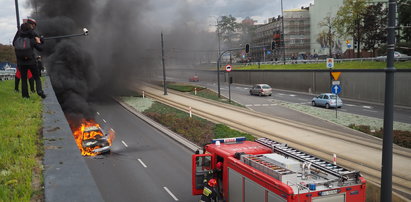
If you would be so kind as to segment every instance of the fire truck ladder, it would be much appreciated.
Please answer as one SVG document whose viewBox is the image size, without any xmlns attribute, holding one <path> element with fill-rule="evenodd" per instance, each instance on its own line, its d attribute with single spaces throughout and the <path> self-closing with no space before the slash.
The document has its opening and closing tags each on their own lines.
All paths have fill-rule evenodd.
<svg viewBox="0 0 411 202">
<path fill-rule="evenodd" d="M 331 163 L 316 157 L 295 149 L 286 145 L 267 138 L 260 138 L 255 141 L 265 146 L 272 148 L 274 152 L 280 153 L 286 156 L 288 156 L 303 162 L 311 162 L 312 166 L 325 172 L 329 173 L 346 180 L 351 179 L 356 177 L 357 171 L 350 171 L 340 166 Z"/>
</svg>

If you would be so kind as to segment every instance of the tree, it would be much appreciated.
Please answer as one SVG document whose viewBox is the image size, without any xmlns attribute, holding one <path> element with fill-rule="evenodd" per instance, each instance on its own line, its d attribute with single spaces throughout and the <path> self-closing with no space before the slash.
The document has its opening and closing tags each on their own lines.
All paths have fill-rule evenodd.
<svg viewBox="0 0 411 202">
<path fill-rule="evenodd" d="M 239 28 L 239 24 L 236 22 L 236 18 L 230 15 L 228 16 L 222 16 L 220 21 L 218 22 L 217 27 L 217 34 L 223 38 L 223 41 L 227 40 L 230 48 L 232 45 L 232 34 Z M 231 62 L 231 54 L 230 52 L 230 64 Z"/>
<path fill-rule="evenodd" d="M 386 42 L 386 31 L 385 29 L 387 21 L 387 9 L 383 9 L 383 3 L 376 3 L 378 4 L 373 4 L 366 7 L 365 11 L 363 14 L 363 28 L 368 31 L 365 33 L 365 37 L 363 41 L 364 42 L 363 49 L 369 51 L 367 50 L 372 50 L 374 58 L 376 55 L 376 50 L 381 44 Z"/>
<path fill-rule="evenodd" d="M 322 27 L 324 27 L 328 28 L 327 30 L 323 30 L 323 31 L 319 33 L 319 37 L 317 39 L 318 43 L 319 41 L 321 45 L 323 47 L 328 47 L 329 49 L 329 56 L 332 57 L 332 47 L 334 46 L 335 42 L 335 33 L 334 20 L 331 16 L 327 16 L 318 24 Z"/>
<path fill-rule="evenodd" d="M 222 16 L 220 21 L 218 23 L 217 27 L 217 31 L 223 38 L 223 40 L 228 40 L 230 43 L 231 41 L 231 35 L 239 28 L 239 24 L 236 22 L 236 18 L 230 15 L 228 16 Z"/>
<path fill-rule="evenodd" d="M 363 26 L 363 13 L 365 12 L 366 4 L 366 0 L 345 0 L 342 7 L 339 10 L 333 22 L 334 25 L 338 34 L 343 37 L 352 36 L 357 46 L 357 57 L 360 57 L 360 48 L 362 40 L 364 39 L 365 33 Z"/>
<path fill-rule="evenodd" d="M 16 59 L 14 51 L 14 47 L 10 45 L 6 45 L 0 44 L 0 62 L 7 62 L 16 63 Z"/>
</svg>

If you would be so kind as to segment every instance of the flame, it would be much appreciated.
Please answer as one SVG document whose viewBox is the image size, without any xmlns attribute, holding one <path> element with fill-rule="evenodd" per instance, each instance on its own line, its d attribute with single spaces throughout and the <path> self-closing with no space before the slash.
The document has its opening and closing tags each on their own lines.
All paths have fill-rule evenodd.
<svg viewBox="0 0 411 202">
<path fill-rule="evenodd" d="M 89 121 L 83 120 L 81 126 L 75 129 L 73 129 L 73 135 L 75 139 L 77 145 L 80 150 L 82 155 L 85 156 L 95 156 L 99 154 L 100 153 L 97 153 L 93 152 L 94 149 L 101 148 L 101 146 L 97 146 L 92 148 L 90 147 L 84 147 L 82 146 L 82 142 L 83 140 L 94 139 L 98 139 L 98 136 L 104 137 L 105 135 L 100 131 L 96 131 L 84 132 L 86 127 L 96 127 L 100 128 L 100 125 L 96 123 L 93 121 Z M 115 135 L 113 130 L 110 130 L 110 132 L 108 136 L 108 141 L 110 146 L 112 145 L 112 141 L 114 140 Z"/>
</svg>

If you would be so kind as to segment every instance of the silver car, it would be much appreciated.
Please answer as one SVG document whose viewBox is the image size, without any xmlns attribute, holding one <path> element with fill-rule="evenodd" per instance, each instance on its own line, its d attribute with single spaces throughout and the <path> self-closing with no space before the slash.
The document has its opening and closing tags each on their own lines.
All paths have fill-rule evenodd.
<svg viewBox="0 0 411 202">
<path fill-rule="evenodd" d="M 340 108 L 343 106 L 343 102 L 336 94 L 328 93 L 324 93 L 317 96 L 312 99 L 312 106 L 323 106 L 328 109 L 331 107 L 335 108 L 336 107 Z"/>
<path fill-rule="evenodd" d="M 249 91 L 250 95 L 260 95 L 258 96 L 266 95 L 271 96 L 272 94 L 272 89 L 269 85 L 265 84 L 257 84 L 253 86 Z"/>
</svg>

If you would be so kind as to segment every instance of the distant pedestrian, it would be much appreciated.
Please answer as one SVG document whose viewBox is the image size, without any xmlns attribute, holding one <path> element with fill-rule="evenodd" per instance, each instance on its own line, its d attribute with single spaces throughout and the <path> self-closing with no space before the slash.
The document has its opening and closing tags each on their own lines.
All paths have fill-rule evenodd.
<svg viewBox="0 0 411 202">
<path fill-rule="evenodd" d="M 20 30 L 18 30 L 13 40 L 13 46 L 15 47 L 15 51 L 17 60 L 17 64 L 20 69 L 21 74 L 22 86 L 22 98 L 29 98 L 28 88 L 27 83 L 27 78 L 28 70 L 30 70 L 36 83 L 36 89 L 37 93 L 40 97 L 45 98 L 46 96 L 43 91 L 42 88 L 36 61 L 35 57 L 34 50 L 42 51 L 42 42 L 39 36 L 34 30 L 36 26 L 36 21 L 33 19 L 28 19 L 27 22 L 22 24 Z"/>
</svg>

